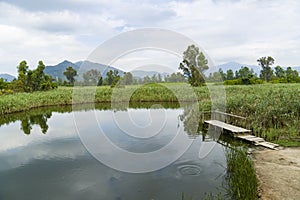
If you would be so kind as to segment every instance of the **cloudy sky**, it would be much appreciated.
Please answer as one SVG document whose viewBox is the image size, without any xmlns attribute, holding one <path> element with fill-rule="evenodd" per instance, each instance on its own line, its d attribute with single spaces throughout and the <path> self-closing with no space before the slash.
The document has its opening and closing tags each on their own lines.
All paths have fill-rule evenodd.
<svg viewBox="0 0 300 200">
<path fill-rule="evenodd" d="M 300 66 L 300 0 L 201 0 L 197 1 L 189 0 L 146 0 L 142 1 L 136 0 L 48 0 L 0 0 L 0 73 L 8 73 L 16 75 L 16 67 L 20 61 L 25 59 L 31 67 L 35 67 L 39 59 L 43 60 L 46 65 L 54 65 L 66 59 L 73 61 L 85 60 L 96 47 L 108 39 L 125 31 L 148 27 L 155 27 L 167 29 L 180 33 L 196 41 L 208 54 L 215 64 L 220 64 L 231 61 L 235 61 L 247 64 L 255 64 L 258 57 L 272 55 L 275 59 L 275 64 L 286 66 Z"/>
</svg>

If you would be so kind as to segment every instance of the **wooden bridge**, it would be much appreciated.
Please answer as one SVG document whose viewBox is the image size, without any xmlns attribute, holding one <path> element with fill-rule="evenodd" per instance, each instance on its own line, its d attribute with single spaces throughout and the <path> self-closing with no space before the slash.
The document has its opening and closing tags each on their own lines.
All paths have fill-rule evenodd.
<svg viewBox="0 0 300 200">
<path fill-rule="evenodd" d="M 204 124 L 205 123 L 211 126 L 220 128 L 223 130 L 229 131 L 234 137 L 251 143 L 257 146 L 261 146 L 272 149 L 276 150 L 279 145 L 265 141 L 264 139 L 250 134 L 251 130 L 230 124 L 231 123 L 238 120 L 231 120 L 228 118 L 235 118 L 239 120 L 243 120 L 244 122 L 244 126 L 248 126 L 247 121 L 248 120 L 244 117 L 239 116 L 231 114 L 218 111 L 212 111 L 211 114 L 211 120 L 204 120 Z M 205 117 L 203 114 L 203 119 L 205 119 Z"/>
</svg>

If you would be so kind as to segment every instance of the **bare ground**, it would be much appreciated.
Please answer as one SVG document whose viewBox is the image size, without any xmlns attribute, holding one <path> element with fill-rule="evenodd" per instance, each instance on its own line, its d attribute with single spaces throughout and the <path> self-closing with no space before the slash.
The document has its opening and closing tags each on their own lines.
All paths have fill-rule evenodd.
<svg viewBox="0 0 300 200">
<path fill-rule="evenodd" d="M 300 148 L 283 148 L 277 151 L 275 150 L 259 150 L 255 151 L 254 156 L 254 162 L 256 171 L 259 181 L 260 185 L 259 192 L 262 200 L 300 200 Z"/>
</svg>

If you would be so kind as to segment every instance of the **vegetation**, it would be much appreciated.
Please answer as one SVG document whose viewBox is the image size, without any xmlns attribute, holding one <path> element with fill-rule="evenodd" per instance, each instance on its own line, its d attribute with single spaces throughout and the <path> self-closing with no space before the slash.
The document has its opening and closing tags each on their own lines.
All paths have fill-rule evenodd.
<svg viewBox="0 0 300 200">
<path fill-rule="evenodd" d="M 258 199 L 258 182 L 252 160 L 247 155 L 246 150 L 235 147 L 236 148 L 227 149 L 226 155 L 227 165 L 227 175 L 226 182 L 228 185 L 227 191 L 230 199 L 234 199 L 253 200 Z"/>
<path fill-rule="evenodd" d="M 57 84 L 52 82 L 50 76 L 45 74 L 44 72 L 45 66 L 42 61 L 39 61 L 38 64 L 37 68 L 33 70 L 29 70 L 29 66 L 28 66 L 26 61 L 22 61 L 17 67 L 18 71 L 18 79 L 13 81 L 14 82 L 10 83 L 0 84 L 0 89 L 2 90 L 0 94 L 2 93 L 25 92 L 45 91 L 57 88 Z"/>
<path fill-rule="evenodd" d="M 77 71 L 70 66 L 66 69 L 65 73 L 64 71 L 63 73 L 66 77 L 69 82 L 70 85 L 74 85 L 75 80 L 75 76 L 77 76 Z"/>
<path fill-rule="evenodd" d="M 274 63 L 274 59 L 270 56 L 266 57 L 262 57 L 257 60 L 257 61 L 262 68 L 260 75 L 260 78 L 266 81 L 267 82 L 269 82 L 271 79 L 273 75 L 273 70 L 271 69 L 271 65 L 275 64 Z"/>
<path fill-rule="evenodd" d="M 102 79 L 101 72 L 98 71 L 94 69 L 92 69 L 83 74 L 83 85 L 88 86 L 93 86 L 97 85 L 98 86 L 102 85 L 103 80 Z"/>
<path fill-rule="evenodd" d="M 194 45 L 189 45 L 191 46 L 188 46 L 187 50 L 183 52 L 183 60 L 180 64 L 179 69 L 182 70 L 184 75 L 192 86 L 200 86 L 204 84 L 205 80 L 205 78 L 204 71 L 208 69 L 208 61 L 205 57 L 203 53 L 199 51 L 199 48 Z"/>
<path fill-rule="evenodd" d="M 247 121 L 242 125 L 252 129 L 253 133 L 270 141 L 284 145 L 300 146 L 300 105 L 299 101 L 300 97 L 300 89 L 299 84 L 260 84 L 262 85 L 236 86 L 226 86 L 227 112 L 247 117 Z M 195 100 L 192 93 L 186 90 L 184 83 L 162 83 L 158 84 L 149 84 L 141 87 L 137 85 L 126 86 L 126 88 L 111 88 L 108 86 L 97 87 L 95 93 L 95 87 L 86 87 L 83 89 L 80 87 L 68 88 L 70 87 L 59 87 L 58 89 L 44 92 L 39 91 L 34 93 L 18 93 L 11 95 L 2 95 L 0 99 L 0 115 L 15 112 L 27 110 L 32 108 L 53 105 L 69 105 L 73 103 L 85 103 L 118 101 L 122 102 L 126 101 L 137 102 L 190 102 Z M 207 87 L 194 87 L 194 91 L 198 99 L 200 107 L 200 111 L 210 110 L 211 105 L 209 92 Z M 73 89 L 79 90 L 82 96 L 74 102 L 72 102 Z M 87 102 L 86 97 L 94 93 L 96 98 L 91 100 L 94 102 Z"/>
</svg>

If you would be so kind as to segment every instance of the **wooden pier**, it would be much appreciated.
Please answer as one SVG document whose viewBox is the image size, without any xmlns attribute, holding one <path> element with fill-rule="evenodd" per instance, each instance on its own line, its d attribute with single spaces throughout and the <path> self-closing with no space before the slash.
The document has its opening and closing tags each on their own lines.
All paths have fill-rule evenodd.
<svg viewBox="0 0 300 200">
<path fill-rule="evenodd" d="M 246 118 L 244 117 L 239 116 L 226 113 L 217 111 L 213 111 L 211 114 L 211 120 L 204 120 L 204 123 L 208 124 L 210 126 L 217 127 L 230 132 L 232 133 L 234 137 L 251 143 L 257 146 L 261 146 L 275 150 L 277 150 L 277 147 L 279 147 L 279 145 L 265 141 L 264 139 L 250 134 L 251 130 L 230 124 L 228 122 L 228 116 L 231 117 L 242 119 L 246 121 Z"/>
</svg>

